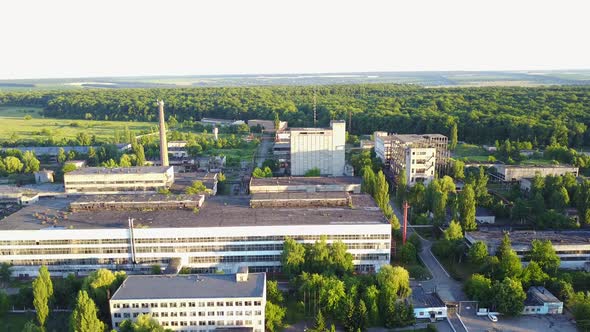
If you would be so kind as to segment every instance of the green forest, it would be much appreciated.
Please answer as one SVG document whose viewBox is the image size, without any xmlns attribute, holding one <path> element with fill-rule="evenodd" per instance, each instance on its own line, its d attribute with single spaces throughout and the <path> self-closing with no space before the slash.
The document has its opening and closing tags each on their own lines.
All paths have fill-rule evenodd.
<svg viewBox="0 0 590 332">
<path fill-rule="evenodd" d="M 132 121 L 155 121 L 157 116 L 155 102 L 157 98 L 165 99 L 167 115 L 181 122 L 197 121 L 204 117 L 212 117 L 228 119 L 274 119 L 277 115 L 291 126 L 311 126 L 313 122 L 313 101 L 316 96 L 319 125 L 327 125 L 330 119 L 345 119 L 350 121 L 352 134 L 368 134 L 378 130 L 401 133 L 435 132 L 448 135 L 455 123 L 458 127 L 459 139 L 472 143 L 491 144 L 498 140 L 527 141 L 536 146 L 545 146 L 556 142 L 573 148 L 582 145 L 589 136 L 587 125 L 590 121 L 590 86 L 511 87 L 451 88 L 427 88 L 411 85 L 383 84 L 367 84 L 363 85 L 338 85 L 314 87 L 305 86 L 245 87 L 155 89 L 95 89 L 68 91 L 30 91 L 0 92 L 0 105 L 27 106 L 43 107 L 43 116 L 59 118 Z"/>
</svg>

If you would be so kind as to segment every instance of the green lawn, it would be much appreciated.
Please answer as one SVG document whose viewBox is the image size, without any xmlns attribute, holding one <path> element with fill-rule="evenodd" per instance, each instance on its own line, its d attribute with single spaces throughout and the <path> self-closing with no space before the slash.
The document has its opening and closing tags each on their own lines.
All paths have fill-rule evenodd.
<svg viewBox="0 0 590 332">
<path fill-rule="evenodd" d="M 520 162 L 521 165 L 550 165 L 552 164 L 552 160 L 544 159 L 525 159 Z"/>
<path fill-rule="evenodd" d="M 34 313 L 9 313 L 0 319 L 0 330 L 4 332 L 21 332 L 27 321 L 36 321 Z M 45 332 L 57 332 L 66 331 L 69 321 L 70 313 L 59 312 L 57 313 L 50 313 L 50 314 L 46 323 L 46 327 Z"/>
<path fill-rule="evenodd" d="M 460 263 L 455 262 L 452 258 L 442 258 L 437 256 L 437 258 L 444 267 L 447 272 L 456 280 L 464 282 L 468 280 L 473 274 L 478 272 L 479 268 L 468 263 L 464 261 Z"/>
<path fill-rule="evenodd" d="M 96 135 L 98 141 L 107 141 L 112 139 L 116 128 L 122 132 L 126 125 L 132 131 L 138 132 L 151 129 L 157 125 L 156 123 L 142 122 L 104 121 L 46 118 L 42 117 L 40 108 L 26 107 L 0 106 L 0 120 L 2 124 L 0 127 L 0 142 L 6 141 L 15 133 L 18 139 L 44 140 L 51 136 L 57 139 L 66 138 L 75 138 L 78 133 L 83 132 L 92 135 Z M 26 121 L 25 116 L 32 117 Z"/>
<path fill-rule="evenodd" d="M 464 143 L 466 144 L 458 144 L 456 148 L 452 154 L 453 158 L 458 159 L 465 159 L 468 161 L 479 162 L 483 162 L 488 160 L 489 153 L 479 145 L 470 144 Z"/>
</svg>

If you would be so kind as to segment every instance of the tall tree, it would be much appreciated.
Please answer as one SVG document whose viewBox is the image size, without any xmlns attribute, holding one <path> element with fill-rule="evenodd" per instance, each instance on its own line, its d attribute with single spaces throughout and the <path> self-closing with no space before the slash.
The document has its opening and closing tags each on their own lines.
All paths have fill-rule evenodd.
<svg viewBox="0 0 590 332">
<path fill-rule="evenodd" d="M 58 163 L 62 164 L 66 161 L 67 157 L 66 156 L 65 151 L 64 149 L 60 147 L 58 151 L 57 158 Z"/>
<path fill-rule="evenodd" d="M 362 191 L 372 196 L 374 196 L 375 188 L 375 184 L 376 178 L 375 174 L 370 166 L 365 166 L 362 170 L 362 181 L 361 186 Z"/>
<path fill-rule="evenodd" d="M 470 184 L 466 184 L 461 192 L 459 196 L 459 206 L 461 221 L 461 225 L 464 231 L 473 231 L 477 229 L 477 226 L 475 218 L 476 214 L 476 204 L 475 193 L 472 186 Z"/>
<path fill-rule="evenodd" d="M 406 172 L 405 168 L 403 168 L 396 177 L 396 196 L 395 196 L 397 207 L 401 207 L 404 200 L 406 199 L 407 195 L 407 181 Z"/>
<path fill-rule="evenodd" d="M 450 136 L 449 149 L 451 150 L 455 150 L 456 146 L 457 148 L 458 138 L 458 129 L 457 124 L 458 123 L 454 122 L 451 128 L 450 132 Z"/>
<path fill-rule="evenodd" d="M 353 256 L 347 250 L 347 246 L 341 241 L 334 241 L 330 247 L 331 267 L 330 267 L 336 274 L 341 276 L 345 274 L 353 271 L 354 267 L 353 260 Z"/>
<path fill-rule="evenodd" d="M 287 275 L 292 277 L 297 275 L 301 272 L 303 267 L 305 263 L 306 251 L 304 246 L 293 239 L 289 237 L 286 237 L 283 246 L 283 251 L 281 255 L 281 261 L 283 268 L 283 270 Z"/>
<path fill-rule="evenodd" d="M 526 294 L 523 289 L 521 284 L 518 280 L 509 278 L 504 278 L 502 282 L 496 282 L 492 288 L 492 291 L 494 295 L 494 301 L 496 304 L 496 310 L 505 315 L 514 316 L 521 314 L 524 308 L 524 302 L 526 298 Z"/>
<path fill-rule="evenodd" d="M 390 293 L 403 299 L 407 298 L 411 294 L 411 290 L 409 282 L 409 275 L 408 271 L 403 268 L 398 266 L 394 267 L 390 265 L 386 265 L 381 268 L 377 274 L 377 281 L 382 291 L 390 291 Z"/>
<path fill-rule="evenodd" d="M 41 278 L 37 277 L 32 283 L 33 293 L 33 304 L 35 308 L 36 312 L 36 317 L 38 322 L 40 326 L 44 326 L 47 318 L 49 314 L 49 303 L 48 305 L 49 297 L 46 285 Z"/>
<path fill-rule="evenodd" d="M 546 241 L 534 239 L 531 244 L 531 251 L 527 255 L 528 260 L 537 262 L 537 263 L 541 268 L 542 270 L 550 275 L 555 275 L 560 265 L 560 259 L 555 250 L 550 240 L 546 240 Z"/>
<path fill-rule="evenodd" d="M 391 209 L 390 201 L 389 196 L 389 186 L 383 172 L 379 171 L 376 178 L 375 192 L 374 197 L 376 203 L 387 216 Z"/>
<path fill-rule="evenodd" d="M 105 330 L 105 324 L 99 320 L 97 316 L 97 308 L 93 300 L 89 297 L 87 291 L 81 290 L 78 294 L 75 306 L 70 319 L 70 331 L 75 332 L 101 332 Z"/>
<path fill-rule="evenodd" d="M 463 239 L 463 232 L 461 226 L 458 222 L 454 221 L 451 221 L 448 228 L 443 232 L 444 238 L 449 241 L 452 241 L 459 240 Z"/>
<path fill-rule="evenodd" d="M 485 261 L 486 259 L 489 255 L 487 246 L 484 242 L 480 241 L 476 241 L 470 248 L 468 252 L 468 258 L 470 262 L 474 265 L 482 265 Z"/>
<path fill-rule="evenodd" d="M 34 153 L 31 151 L 26 151 L 23 155 L 22 159 L 24 166 L 23 172 L 26 173 L 32 173 L 40 170 L 40 161 L 36 158 Z"/>
</svg>

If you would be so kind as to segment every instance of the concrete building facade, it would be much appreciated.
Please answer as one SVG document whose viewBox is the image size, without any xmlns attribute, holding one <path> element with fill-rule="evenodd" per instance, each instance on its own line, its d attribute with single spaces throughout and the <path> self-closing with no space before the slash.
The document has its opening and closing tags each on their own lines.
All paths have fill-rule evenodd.
<svg viewBox="0 0 590 332">
<path fill-rule="evenodd" d="M 492 172 L 491 174 L 496 180 L 503 181 L 519 181 L 524 178 L 532 178 L 537 174 L 543 177 L 551 175 L 554 176 L 570 173 L 577 177 L 580 169 L 577 167 L 566 165 L 516 165 L 494 164 L 493 166 L 497 172 Z"/>
<path fill-rule="evenodd" d="M 435 178 L 436 162 L 436 148 L 408 148 L 406 151 L 406 163 L 405 167 L 406 179 L 408 186 L 412 186 L 420 182 L 425 184 L 423 185 L 427 185 Z"/>
<path fill-rule="evenodd" d="M 175 331 L 192 331 L 197 332 L 216 331 L 223 328 L 233 329 L 240 328 L 246 328 L 254 332 L 264 332 L 265 323 L 266 289 L 266 278 L 264 273 L 249 273 L 246 269 L 235 274 L 217 275 L 146 275 L 128 276 L 109 301 L 112 322 L 112 326 L 117 330 L 125 319 L 134 320 L 140 315 L 149 315 L 157 321 L 165 328 Z"/>
<path fill-rule="evenodd" d="M 263 193 L 305 192 L 348 192 L 358 194 L 361 192 L 361 179 L 358 177 L 346 177 L 287 177 L 265 178 L 251 178 L 250 183 L 250 194 Z"/>
<path fill-rule="evenodd" d="M 438 320 L 442 320 L 447 318 L 447 307 L 440 297 L 434 292 L 427 292 L 421 287 L 413 287 L 411 296 L 409 300 L 414 309 L 414 315 L 416 319 L 426 319 L 434 322 Z"/>
<path fill-rule="evenodd" d="M 558 314 L 563 314 L 563 302 L 558 299 L 550 292 L 545 287 L 539 286 L 532 286 L 527 292 L 527 296 L 525 300 L 525 307 L 522 313 L 524 315 L 535 315 Z"/>
<path fill-rule="evenodd" d="M 162 188 L 168 188 L 174 183 L 174 172 L 172 166 L 144 166 L 140 167 L 111 168 L 97 167 L 90 167 L 78 169 L 64 174 L 64 185 L 66 193 L 79 193 L 83 194 L 108 193 L 150 192 L 154 192 Z"/>
<path fill-rule="evenodd" d="M 35 276 L 40 265 L 46 265 L 53 275 L 73 273 L 86 274 L 99 268 L 128 271 L 133 273 L 150 271 L 152 265 L 160 264 L 163 268 L 175 263 L 200 273 L 220 271 L 235 273 L 239 267 L 247 267 L 254 272 L 275 272 L 281 269 L 281 255 L 285 238 L 290 237 L 299 242 L 311 244 L 325 236 L 328 243 L 340 240 L 347 245 L 357 272 L 377 271 L 390 260 L 391 242 L 391 227 L 372 199 L 366 195 L 351 195 L 352 206 L 331 207 L 327 209 L 305 208 L 250 208 L 249 199 L 219 196 L 207 199 L 197 213 L 190 209 L 157 210 L 118 210 L 110 207 L 93 211 L 71 211 L 72 198 L 42 199 L 36 204 L 28 206 L 5 218 L 0 226 L 0 262 L 11 263 L 14 276 Z"/>
<path fill-rule="evenodd" d="M 321 175 L 337 176 L 341 176 L 345 174 L 345 121 L 331 121 L 330 128 L 290 128 L 290 163 L 291 175 L 296 176 L 302 176 L 311 169 L 318 168 Z"/>
</svg>

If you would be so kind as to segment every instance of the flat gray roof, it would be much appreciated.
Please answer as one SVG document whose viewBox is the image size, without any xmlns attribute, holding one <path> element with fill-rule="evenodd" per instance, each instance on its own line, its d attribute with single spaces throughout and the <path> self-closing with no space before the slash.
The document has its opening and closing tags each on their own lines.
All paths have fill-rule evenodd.
<svg viewBox="0 0 590 332">
<path fill-rule="evenodd" d="M 85 167 L 77 169 L 67 173 L 69 175 L 80 175 L 103 174 L 130 174 L 161 173 L 165 173 L 171 166 L 138 166 L 134 167 L 118 167 L 114 168 L 100 167 Z"/>
<path fill-rule="evenodd" d="M 581 244 L 590 245 L 590 230 L 581 230 L 553 231 L 548 230 L 546 231 L 513 231 L 509 232 L 512 246 L 530 246 L 531 241 L 535 239 L 542 240 L 550 240 L 553 245 L 560 245 Z M 466 235 L 476 241 L 480 241 L 485 242 L 492 246 L 497 247 L 501 242 L 505 232 L 501 230 L 484 230 L 482 231 L 467 232 Z"/>
<path fill-rule="evenodd" d="M 436 293 L 428 293 L 421 287 L 413 287 L 411 295 L 412 305 L 416 308 L 425 308 L 440 307 L 444 307 L 445 305 L 444 303 Z"/>
<path fill-rule="evenodd" d="M 236 282 L 236 274 L 215 274 L 193 275 L 130 275 L 121 285 L 110 300 L 139 300 L 162 299 L 202 299 L 225 298 L 249 298 L 262 297 L 264 292 L 265 280 L 265 273 L 248 273 L 248 281 Z"/>
<path fill-rule="evenodd" d="M 262 178 L 252 178 L 250 186 L 286 186 L 290 185 L 294 186 L 303 185 L 350 185 L 352 184 L 361 185 L 361 178 L 352 176 L 339 176 L 337 177 L 284 177 Z"/>
<path fill-rule="evenodd" d="M 117 211 L 111 210 L 69 212 L 69 204 L 76 198 L 42 198 L 35 204 L 27 206 L 12 214 L 0 220 L 0 230 L 36 230 L 57 227 L 61 228 L 82 229 L 128 228 L 128 218 L 133 218 L 137 227 L 159 228 L 194 227 L 227 227 L 250 226 L 299 225 L 362 224 L 387 224 L 388 222 L 373 200 L 368 194 L 351 195 L 352 201 L 352 208 L 347 206 L 323 208 L 250 208 L 249 204 L 250 196 L 216 196 L 207 198 L 197 214 L 190 210 Z"/>
</svg>

